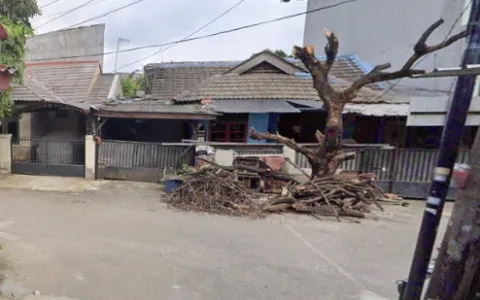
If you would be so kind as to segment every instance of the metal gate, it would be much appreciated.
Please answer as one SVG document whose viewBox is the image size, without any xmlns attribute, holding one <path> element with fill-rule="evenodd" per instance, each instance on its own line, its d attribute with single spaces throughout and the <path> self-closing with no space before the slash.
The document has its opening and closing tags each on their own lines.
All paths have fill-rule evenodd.
<svg viewBox="0 0 480 300">
<path fill-rule="evenodd" d="M 163 176 L 164 172 L 174 170 L 186 165 L 193 165 L 195 154 L 195 147 L 191 145 L 187 144 L 159 143 L 103 140 L 99 146 L 97 156 L 97 168 L 96 173 L 98 179 L 111 179 L 150 182 L 158 182 Z"/>
<path fill-rule="evenodd" d="M 60 137 L 50 138 L 38 137 L 40 138 L 27 137 L 29 138 L 22 138 L 12 139 L 12 174 L 36 175 L 53 176 L 76 177 L 84 177 L 85 163 L 85 143 L 84 139 L 73 137 L 58 138 Z"/>
</svg>

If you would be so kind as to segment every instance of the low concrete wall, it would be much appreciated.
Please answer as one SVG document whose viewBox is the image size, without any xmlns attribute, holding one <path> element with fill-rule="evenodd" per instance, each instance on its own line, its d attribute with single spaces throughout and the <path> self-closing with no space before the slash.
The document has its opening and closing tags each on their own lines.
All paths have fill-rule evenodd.
<svg viewBox="0 0 480 300">
<path fill-rule="evenodd" d="M 0 174 L 10 174 L 11 172 L 11 134 L 0 134 Z"/>
</svg>

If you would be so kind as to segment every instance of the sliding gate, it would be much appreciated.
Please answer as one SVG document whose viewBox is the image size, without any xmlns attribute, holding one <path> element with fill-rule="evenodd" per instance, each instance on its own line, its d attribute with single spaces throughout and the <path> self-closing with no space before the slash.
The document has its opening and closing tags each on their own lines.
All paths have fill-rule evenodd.
<svg viewBox="0 0 480 300">
<path fill-rule="evenodd" d="M 27 138 L 18 138 L 12 139 L 12 174 L 36 175 L 53 176 L 76 177 L 84 177 L 85 163 L 85 142 L 83 138 L 65 137 L 46 138 L 42 137 L 36 138 L 32 136 Z"/>
</svg>

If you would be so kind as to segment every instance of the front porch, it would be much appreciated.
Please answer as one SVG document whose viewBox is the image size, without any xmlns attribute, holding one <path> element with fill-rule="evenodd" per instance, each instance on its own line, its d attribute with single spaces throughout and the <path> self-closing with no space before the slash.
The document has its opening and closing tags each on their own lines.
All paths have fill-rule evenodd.
<svg viewBox="0 0 480 300">
<path fill-rule="evenodd" d="M 89 115 L 90 111 L 89 106 L 85 105 L 68 104 L 63 102 L 38 102 L 27 106 L 14 107 L 13 116 L 3 122 L 7 125 L 2 127 L 2 143 L 9 143 L 11 148 L 10 167 L 9 171 L 14 174 L 76 177 L 93 178 L 94 159 L 91 155 L 94 150 L 94 143 L 92 134 L 93 122 Z"/>
</svg>

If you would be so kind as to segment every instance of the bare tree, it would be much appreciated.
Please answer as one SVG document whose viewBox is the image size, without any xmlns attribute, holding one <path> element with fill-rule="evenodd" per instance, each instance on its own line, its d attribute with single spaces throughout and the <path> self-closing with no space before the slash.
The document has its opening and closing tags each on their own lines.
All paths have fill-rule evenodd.
<svg viewBox="0 0 480 300">
<path fill-rule="evenodd" d="M 345 105 L 355 99 L 361 88 L 369 84 L 409 77 L 416 74 L 422 74 L 426 71 L 414 69 L 414 65 L 421 57 L 444 48 L 468 35 L 468 31 L 463 31 L 446 39 L 438 44 L 429 46 L 425 43 L 434 30 L 444 23 L 442 18 L 429 27 L 422 35 L 413 48 L 414 53 L 399 70 L 391 72 L 384 71 L 391 67 L 390 63 L 383 64 L 375 66 L 370 72 L 352 83 L 348 88 L 342 91 L 336 90 L 328 79 L 329 72 L 336 59 L 339 47 L 339 40 L 335 33 L 325 30 L 325 35 L 328 43 L 325 47 L 326 61 L 321 63 L 316 57 L 313 46 L 300 47 L 294 46 L 293 55 L 302 61 L 312 76 L 313 80 L 313 86 L 317 91 L 320 99 L 323 103 L 328 115 L 324 134 L 316 131 L 316 138 L 318 145 L 316 151 L 307 148 L 298 144 L 293 140 L 278 134 L 266 133 L 258 133 L 252 128 L 249 136 L 254 139 L 264 139 L 273 140 L 285 145 L 303 154 L 308 160 L 312 168 L 311 178 L 333 174 L 342 162 L 355 157 L 355 153 L 345 153 L 341 150 L 343 130 L 342 113 Z"/>
</svg>

